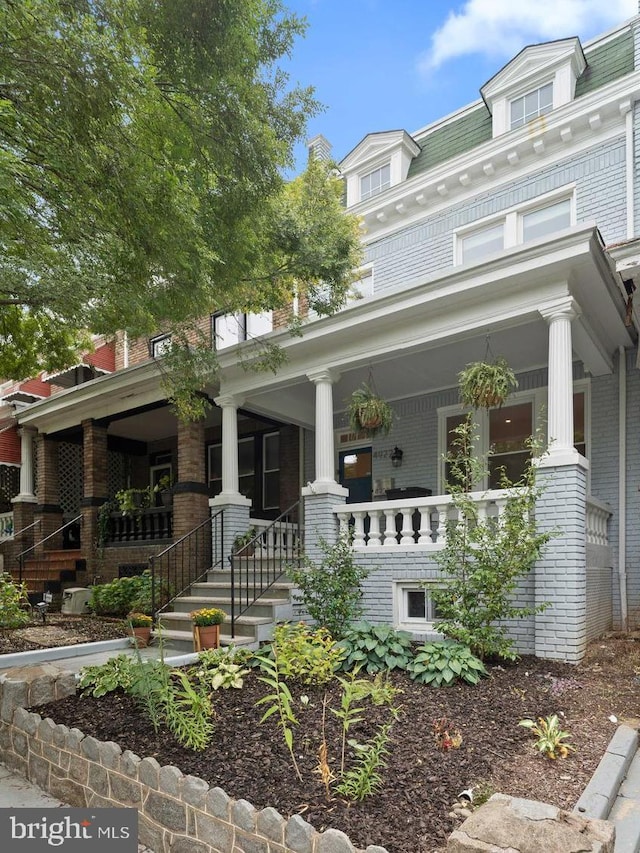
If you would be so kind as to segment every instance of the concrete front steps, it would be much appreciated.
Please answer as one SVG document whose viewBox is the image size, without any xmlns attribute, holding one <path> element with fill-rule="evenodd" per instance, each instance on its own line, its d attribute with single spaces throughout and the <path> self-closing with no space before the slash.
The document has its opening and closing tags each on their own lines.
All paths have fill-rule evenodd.
<svg viewBox="0 0 640 853">
<path fill-rule="evenodd" d="M 629 725 L 620 725 L 613 737 L 593 776 L 579 800 L 574 810 L 585 817 L 606 819 L 614 823 L 616 831 L 614 853 L 640 853 L 640 753 L 638 749 L 638 731 Z"/>
<path fill-rule="evenodd" d="M 260 644 L 271 639 L 276 622 L 293 619 L 293 607 L 291 592 L 294 585 L 281 576 L 244 613 L 235 619 L 235 636 L 231 637 L 230 615 L 231 611 L 231 572 L 227 570 L 210 570 L 205 580 L 194 583 L 188 592 L 176 598 L 172 604 L 172 611 L 160 613 L 158 628 L 154 633 L 162 635 L 176 650 L 193 651 L 192 625 L 190 615 L 191 611 L 205 607 L 214 607 L 223 610 L 229 617 L 221 626 L 220 643 L 224 646 L 234 645 L 252 649 L 258 649 Z M 247 576 L 245 571 L 236 576 L 236 603 L 242 593 L 242 600 L 246 602 Z M 251 577 L 248 586 L 252 599 L 253 581 Z"/>
</svg>

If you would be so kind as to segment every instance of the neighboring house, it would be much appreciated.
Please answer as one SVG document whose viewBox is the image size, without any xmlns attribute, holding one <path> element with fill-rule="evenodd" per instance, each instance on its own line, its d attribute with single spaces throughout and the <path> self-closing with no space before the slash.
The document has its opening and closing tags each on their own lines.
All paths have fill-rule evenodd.
<svg viewBox="0 0 640 853">
<path fill-rule="evenodd" d="M 116 371 L 31 404 L 18 413 L 26 474 L 13 507 L 22 527 L 39 517 L 43 535 L 56 531 L 67 514 L 82 514 L 81 551 L 90 573 L 108 576 L 129 570 L 221 508 L 225 514 L 225 540 L 248 527 L 250 515 L 265 526 L 303 495 L 306 550 L 318 554 L 318 537 L 334 538 L 339 525 L 353 525 L 355 558 L 372 569 L 364 587 L 367 617 L 401 626 L 421 637 L 432 630 L 432 603 L 422 581 L 438 582 L 433 553 L 441 547 L 447 509 L 442 458 L 450 430 L 461 418 L 455 377 L 464 366 L 490 352 L 505 356 L 519 377 L 519 388 L 506 406 L 481 417 L 481 450 L 492 449 L 491 464 L 518 474 L 526 453 L 523 441 L 544 418 L 551 447 L 539 473 L 546 486 L 536 512 L 541 528 L 558 530 L 532 574 L 520 587 L 520 602 L 552 602 L 548 611 L 512 626 L 520 652 L 579 661 L 590 637 L 640 622 L 640 446 L 635 430 L 640 403 L 637 343 L 638 317 L 632 299 L 640 273 L 640 16 L 584 46 L 574 37 L 525 48 L 480 89 L 482 99 L 414 133 L 398 130 L 369 133 L 339 164 L 346 183 L 346 208 L 362 217 L 365 260 L 358 285 L 360 296 L 333 317 L 308 320 L 301 338 L 290 337 L 273 317 L 212 317 L 205 321 L 219 350 L 220 380 L 208 390 L 216 405 L 204 424 L 178 425 L 164 399 L 159 369 L 166 335 L 142 342 L 116 341 Z M 111 529 L 109 545 L 97 563 L 93 548 L 98 532 L 98 508 L 121 487 L 151 485 L 168 472 L 175 481 L 171 525 Z M 350 393 L 370 377 L 397 414 L 392 434 L 371 442 L 350 431 L 343 413 Z M 276 375 L 247 373 L 238 359 L 238 347 L 257 333 L 282 345 L 288 358 Z M 72 453 L 83 470 L 67 507 L 61 503 Z M 32 467 L 30 435 L 37 443 L 37 499 L 26 479 Z M 478 496 L 489 512 L 498 512 L 503 495 L 495 491 Z"/>
</svg>

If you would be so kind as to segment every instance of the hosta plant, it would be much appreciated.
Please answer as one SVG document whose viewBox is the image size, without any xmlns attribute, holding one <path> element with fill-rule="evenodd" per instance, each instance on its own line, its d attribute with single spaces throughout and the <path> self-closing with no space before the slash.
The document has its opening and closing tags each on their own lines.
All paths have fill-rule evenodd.
<svg viewBox="0 0 640 853">
<path fill-rule="evenodd" d="M 374 625 L 364 620 L 354 624 L 337 645 L 346 651 L 341 669 L 348 671 L 356 667 L 371 674 L 393 669 L 406 670 L 413 656 L 411 633 L 395 629 L 387 625 Z"/>
<path fill-rule="evenodd" d="M 481 677 L 487 673 L 483 664 L 471 651 L 467 646 L 456 642 L 448 641 L 434 641 L 425 643 L 416 650 L 416 655 L 409 665 L 408 669 L 410 676 L 414 681 L 436 687 L 452 685 L 459 679 L 473 685 L 477 684 Z"/>
<path fill-rule="evenodd" d="M 553 714 L 545 718 L 539 717 L 537 722 L 531 719 L 520 720 L 519 725 L 528 729 L 536 738 L 535 747 L 543 755 L 551 759 L 566 758 L 570 751 L 575 751 L 574 747 L 567 742 L 570 733 L 561 729 L 558 714 Z"/>
</svg>

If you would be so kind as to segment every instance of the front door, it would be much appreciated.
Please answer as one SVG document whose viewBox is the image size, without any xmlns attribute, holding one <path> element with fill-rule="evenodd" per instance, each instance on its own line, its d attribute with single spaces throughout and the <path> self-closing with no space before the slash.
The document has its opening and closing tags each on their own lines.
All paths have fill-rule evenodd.
<svg viewBox="0 0 640 853">
<path fill-rule="evenodd" d="M 340 451 L 339 456 L 339 476 L 340 484 L 349 490 L 348 503 L 370 502 L 372 498 L 372 447 L 365 447 Z"/>
</svg>

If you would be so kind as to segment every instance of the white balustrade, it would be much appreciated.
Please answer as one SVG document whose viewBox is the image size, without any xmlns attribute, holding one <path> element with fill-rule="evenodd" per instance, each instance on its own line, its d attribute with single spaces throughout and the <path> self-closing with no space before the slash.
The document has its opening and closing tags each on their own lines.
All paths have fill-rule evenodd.
<svg viewBox="0 0 640 853">
<path fill-rule="evenodd" d="M 259 549 L 266 556 L 276 555 L 284 553 L 292 553 L 299 547 L 298 536 L 298 525 L 293 522 L 278 521 L 275 525 L 273 520 L 252 518 L 249 523 L 256 529 L 256 536 L 260 535 Z"/>
<path fill-rule="evenodd" d="M 408 499 L 378 501 L 370 503 L 347 504 L 334 507 L 341 534 L 352 532 L 352 547 L 357 550 L 380 547 L 386 548 L 406 548 L 424 550 L 439 550 L 445 545 L 448 522 L 463 524 L 450 495 L 441 495 Z M 470 497 L 476 504 L 477 518 L 480 523 L 490 518 L 499 519 L 504 513 L 510 492 L 505 490 L 488 490 L 489 491 L 471 493 Z"/>
<path fill-rule="evenodd" d="M 13 539 L 14 529 L 13 512 L 8 512 L 4 513 L 0 513 L 0 541 Z"/>
<path fill-rule="evenodd" d="M 586 511 L 586 537 L 588 543 L 607 546 L 609 544 L 608 535 L 608 525 L 612 512 L 607 504 L 592 497 L 588 497 Z"/>
</svg>

